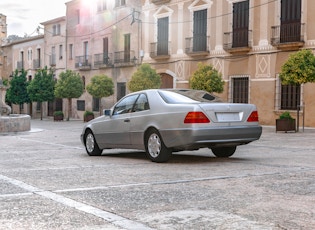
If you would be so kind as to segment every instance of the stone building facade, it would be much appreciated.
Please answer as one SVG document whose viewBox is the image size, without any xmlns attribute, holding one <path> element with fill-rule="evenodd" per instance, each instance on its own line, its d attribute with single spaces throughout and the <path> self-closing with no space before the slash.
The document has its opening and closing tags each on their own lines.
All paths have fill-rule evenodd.
<svg viewBox="0 0 315 230">
<path fill-rule="evenodd" d="M 301 49 L 315 49 L 315 30 L 313 26 L 315 16 L 312 12 L 315 6 L 315 1 L 311 0 L 125 0 L 106 1 L 98 0 L 93 4 L 80 0 L 73 0 L 66 3 L 67 10 L 64 18 L 60 19 L 62 35 L 55 48 L 58 54 L 61 44 L 64 54 L 59 61 L 60 70 L 69 69 L 79 72 L 86 85 L 90 82 L 91 77 L 98 74 L 105 74 L 113 79 L 115 86 L 115 94 L 107 98 L 103 98 L 101 104 L 86 92 L 73 103 L 73 117 L 82 119 L 85 110 L 95 111 L 96 115 L 100 106 L 108 108 L 128 92 L 127 84 L 133 73 L 141 63 L 150 63 L 162 77 L 162 88 L 188 88 L 190 75 L 197 69 L 198 62 L 211 64 L 221 73 L 225 83 L 225 90 L 220 96 L 230 102 L 241 103 L 253 103 L 257 105 L 261 123 L 265 125 L 275 125 L 275 120 L 283 111 L 290 111 L 295 118 L 299 107 L 300 124 L 315 127 L 314 83 L 309 83 L 299 86 L 283 86 L 278 78 L 281 67 L 291 54 Z M 46 53 L 51 56 L 54 37 L 48 36 L 47 31 L 54 30 L 55 20 L 43 24 L 45 28 L 44 45 Z M 65 100 L 62 107 L 66 107 Z"/>
<path fill-rule="evenodd" d="M 145 50 L 144 61 L 152 64 L 162 76 L 167 77 L 171 87 L 189 87 L 188 79 L 196 69 L 198 61 L 213 65 L 221 73 L 226 83 L 224 92 L 221 96 L 230 102 L 241 103 L 253 103 L 257 105 L 261 123 L 267 125 L 275 125 L 275 119 L 284 111 L 290 111 L 295 118 L 300 107 L 300 125 L 304 122 L 305 126 L 315 126 L 314 105 L 314 84 L 310 83 L 300 86 L 282 86 L 279 77 L 279 73 L 283 64 L 292 53 L 302 49 L 315 49 L 315 31 L 312 27 L 315 17 L 311 10 L 315 7 L 315 2 L 308 0 L 284 0 L 280 1 L 258 0 L 144 0 L 142 7 L 143 45 Z"/>
</svg>

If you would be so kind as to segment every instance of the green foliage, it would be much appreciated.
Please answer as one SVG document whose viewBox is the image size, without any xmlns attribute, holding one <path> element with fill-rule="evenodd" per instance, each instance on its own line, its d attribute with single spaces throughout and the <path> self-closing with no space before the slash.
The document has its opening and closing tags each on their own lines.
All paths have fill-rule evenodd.
<svg viewBox="0 0 315 230">
<path fill-rule="evenodd" d="M 53 71 L 50 69 L 48 70 L 46 66 L 44 69 L 40 69 L 35 73 L 35 77 L 34 78 L 30 83 L 27 88 L 27 91 L 31 100 L 31 101 L 38 102 L 53 101 L 54 99 L 54 87 L 55 83 L 53 75 Z"/>
<path fill-rule="evenodd" d="M 84 112 L 84 117 L 86 117 L 90 115 L 94 115 L 95 114 L 91 111 L 88 111 L 88 110 Z"/>
<path fill-rule="evenodd" d="M 56 116 L 64 116 L 64 113 L 61 111 L 55 111 L 53 115 Z"/>
<path fill-rule="evenodd" d="M 59 78 L 55 86 L 55 91 L 54 89 L 55 97 L 58 98 L 78 98 L 83 94 L 84 88 L 82 80 L 79 74 L 71 70 L 66 70 L 66 72 L 61 72 L 59 76 Z"/>
<path fill-rule="evenodd" d="M 148 64 L 142 64 L 138 69 L 132 76 L 131 80 L 128 83 L 128 87 L 130 91 L 134 92 L 147 89 L 151 89 L 160 88 L 161 84 L 161 79 L 160 75 L 156 73 L 156 70 L 151 68 L 152 67 Z"/>
<path fill-rule="evenodd" d="M 114 92 L 114 84 L 112 80 L 112 79 L 105 75 L 96 75 L 92 77 L 91 81 L 86 87 L 87 92 L 93 96 L 93 97 L 98 98 L 107 97 L 113 94 Z"/>
<path fill-rule="evenodd" d="M 190 86 L 193 89 L 204 90 L 211 93 L 213 92 L 222 93 L 224 88 L 224 82 L 220 73 L 210 65 L 202 64 L 204 63 L 198 63 L 198 68 L 193 74 L 189 80 Z"/>
<path fill-rule="evenodd" d="M 28 94 L 27 92 L 27 88 L 28 84 L 26 76 L 27 74 L 28 73 L 24 70 L 21 71 L 15 70 L 13 77 L 10 82 L 10 86 L 7 91 L 6 94 L 6 100 L 8 103 L 17 104 L 19 105 L 25 103 L 30 103 L 30 99 Z"/>
<path fill-rule="evenodd" d="M 290 84 L 291 85 L 300 85 L 304 83 L 311 82 L 315 82 L 315 58 L 313 54 L 310 50 L 301 50 L 297 52 L 290 55 L 288 59 L 284 64 L 281 69 L 280 77 L 282 84 L 286 85 Z"/>
<path fill-rule="evenodd" d="M 9 84 L 9 83 L 8 79 L 4 79 L 3 81 L 3 85 L 6 86 L 10 85 Z"/>
<path fill-rule="evenodd" d="M 286 111 L 282 113 L 279 117 L 281 119 L 287 119 L 292 120 L 293 118 L 290 113 L 289 111 Z"/>
<path fill-rule="evenodd" d="M 84 87 L 83 82 L 79 74 L 71 70 L 66 70 L 66 72 L 61 72 L 59 76 L 59 78 L 55 86 L 55 91 L 54 89 L 55 97 L 58 98 L 67 98 L 68 100 L 68 115 L 67 120 L 68 122 L 72 113 L 72 98 L 78 98 L 82 95 L 84 91 Z"/>
</svg>

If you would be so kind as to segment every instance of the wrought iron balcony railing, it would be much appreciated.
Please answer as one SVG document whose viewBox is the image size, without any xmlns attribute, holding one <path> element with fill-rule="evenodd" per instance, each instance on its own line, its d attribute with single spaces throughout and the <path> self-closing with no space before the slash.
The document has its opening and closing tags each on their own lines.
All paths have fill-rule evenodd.
<svg viewBox="0 0 315 230">
<path fill-rule="evenodd" d="M 153 42 L 155 43 L 150 43 L 150 57 L 153 58 L 166 58 L 170 56 L 170 51 L 171 43 L 169 42 Z"/>
<path fill-rule="evenodd" d="M 82 56 L 76 56 L 75 59 L 75 68 L 77 68 L 81 70 L 86 70 L 91 69 L 91 56 L 89 55 L 86 55 Z"/>
<path fill-rule="evenodd" d="M 184 40 L 186 41 L 185 52 L 187 54 L 194 54 L 205 53 L 209 53 L 209 36 L 197 36 L 193 37 L 189 37 Z"/>
<path fill-rule="evenodd" d="M 271 44 L 275 46 L 282 45 L 280 44 L 295 43 L 304 43 L 304 38 L 305 24 L 303 23 L 288 23 L 290 24 L 286 24 L 279 26 L 272 26 L 271 29 L 272 34 L 271 35 Z"/>
<path fill-rule="evenodd" d="M 135 65 L 137 60 L 135 56 L 135 52 L 133 51 L 117 51 L 119 52 L 114 52 L 114 65 L 119 66 L 128 66 Z"/>
<path fill-rule="evenodd" d="M 41 67 L 41 60 L 39 59 L 34 59 L 33 62 L 33 68 L 36 69 L 40 69 Z"/>
<path fill-rule="evenodd" d="M 229 32 L 224 33 L 224 43 L 223 45 L 225 50 L 239 49 L 244 48 L 248 48 L 248 49 L 252 47 L 252 32 L 253 31 L 245 29 L 247 30 L 241 30 L 237 31 Z"/>
<path fill-rule="evenodd" d="M 112 54 L 110 53 L 101 53 L 99 54 L 95 54 L 94 57 L 94 67 L 98 68 L 102 68 L 111 67 L 113 65 L 113 61 Z"/>
<path fill-rule="evenodd" d="M 24 61 L 17 61 L 17 69 L 20 70 L 24 69 Z"/>
<path fill-rule="evenodd" d="M 56 66 L 56 56 L 57 55 L 53 54 L 49 56 L 49 62 L 50 66 Z"/>
</svg>

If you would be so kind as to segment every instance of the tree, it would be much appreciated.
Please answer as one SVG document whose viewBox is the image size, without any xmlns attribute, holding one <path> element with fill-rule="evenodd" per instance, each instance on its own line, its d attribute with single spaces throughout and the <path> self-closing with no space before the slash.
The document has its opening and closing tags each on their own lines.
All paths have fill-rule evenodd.
<svg viewBox="0 0 315 230">
<path fill-rule="evenodd" d="M 12 42 L 23 39 L 24 38 L 17 35 L 9 35 L 6 39 L 8 42 Z"/>
<path fill-rule="evenodd" d="M 129 81 L 128 86 L 129 90 L 133 92 L 142 90 L 147 89 L 149 89 L 160 88 L 161 84 L 161 79 L 160 75 L 156 73 L 156 70 L 152 69 L 150 65 L 148 64 L 142 64 L 138 69 L 132 76 L 131 80 Z"/>
<path fill-rule="evenodd" d="M 213 65 L 207 65 L 202 63 L 198 63 L 198 68 L 193 74 L 189 80 L 190 86 L 193 89 L 204 90 L 211 93 L 213 92 L 222 93 L 224 88 L 224 82 L 221 75 L 216 69 L 211 66 Z"/>
<path fill-rule="evenodd" d="M 304 49 L 294 53 L 290 55 L 288 59 L 281 67 L 281 71 L 279 75 L 282 85 L 292 85 L 299 86 L 306 83 L 311 82 L 315 82 L 315 57 L 311 50 Z M 299 113 L 297 113 L 297 132 L 299 128 Z M 299 100 L 296 101 L 298 110 L 300 105 Z M 294 131 L 295 129 L 295 122 L 294 124 Z"/>
<path fill-rule="evenodd" d="M 43 113 L 42 102 L 49 101 L 53 101 L 54 99 L 54 87 L 55 83 L 52 69 L 47 70 L 47 67 L 43 68 L 45 69 L 40 69 L 35 73 L 35 77 L 34 78 L 29 84 L 27 88 L 27 91 L 31 100 L 31 101 L 41 103 L 41 109 L 40 107 L 41 113 L 41 119 L 42 121 Z"/>
<path fill-rule="evenodd" d="M 86 87 L 86 89 L 90 95 L 91 94 L 94 97 L 99 99 L 99 101 L 100 101 L 102 97 L 107 97 L 113 94 L 114 92 L 114 84 L 112 80 L 112 79 L 105 75 L 96 75 L 92 77 L 91 81 Z M 102 110 L 101 106 L 101 102 L 100 104 L 100 114 Z"/>
<path fill-rule="evenodd" d="M 306 50 L 301 50 L 297 52 L 290 55 L 288 59 L 281 68 L 280 76 L 281 82 L 282 84 L 287 85 L 289 84 L 294 85 L 300 85 L 304 83 L 311 82 L 315 82 L 315 57 L 311 51 L 312 50 L 308 50 L 304 49 Z"/>
<path fill-rule="evenodd" d="M 25 103 L 30 103 L 30 99 L 28 94 L 27 91 L 28 82 L 26 77 L 27 73 L 23 68 L 21 71 L 15 70 L 15 71 L 11 80 L 10 81 L 10 86 L 8 89 L 6 93 L 6 101 L 10 104 L 14 104 L 21 105 Z"/>
<path fill-rule="evenodd" d="M 71 70 L 66 70 L 66 72 L 61 72 L 59 76 L 59 78 L 55 86 L 55 91 L 54 89 L 55 97 L 58 98 L 67 98 L 68 100 L 68 114 L 67 121 L 69 121 L 70 117 L 72 114 L 72 98 L 78 98 L 83 94 L 84 88 L 82 80 L 79 74 Z"/>
</svg>

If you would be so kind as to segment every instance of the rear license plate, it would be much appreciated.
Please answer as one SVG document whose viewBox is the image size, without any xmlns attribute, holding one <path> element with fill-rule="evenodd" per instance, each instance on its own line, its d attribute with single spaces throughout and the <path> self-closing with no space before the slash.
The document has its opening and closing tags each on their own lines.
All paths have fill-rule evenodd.
<svg viewBox="0 0 315 230">
<path fill-rule="evenodd" d="M 224 112 L 217 112 L 216 115 L 218 121 L 221 122 L 232 122 L 241 121 L 241 114 L 237 112 L 232 112 L 228 113 Z"/>
</svg>

